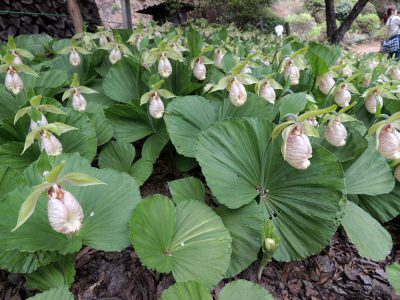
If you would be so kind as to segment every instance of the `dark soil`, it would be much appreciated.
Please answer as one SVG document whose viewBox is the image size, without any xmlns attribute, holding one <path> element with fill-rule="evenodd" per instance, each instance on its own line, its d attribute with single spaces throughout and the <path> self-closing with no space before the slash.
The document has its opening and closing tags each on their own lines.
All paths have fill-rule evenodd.
<svg viewBox="0 0 400 300">
<path fill-rule="evenodd" d="M 355 248 L 348 240 L 341 227 L 333 238 L 331 242 L 320 254 L 301 261 L 286 263 L 273 261 L 264 270 L 260 284 L 268 290 L 278 299 L 394 299 L 398 299 L 387 280 L 385 266 L 395 261 L 400 261 L 400 217 L 387 225 L 393 236 L 395 244 L 392 254 L 384 261 L 376 262 L 359 257 Z M 121 252 L 101 252 L 85 248 L 77 255 L 75 281 L 72 290 L 78 300 L 100 299 L 105 300 L 148 300 L 159 299 L 162 291 L 174 283 L 172 275 L 160 275 L 142 266 L 133 249 L 129 248 Z M 169 196 L 168 181 L 190 175 L 199 174 L 198 170 L 183 174 L 173 169 L 165 160 L 157 163 L 152 176 L 141 189 L 142 196 L 159 193 Z M 0 271 L 0 299 L 14 300 L 25 299 L 35 293 L 26 289 L 22 286 L 24 282 L 23 276 Z M 244 279 L 255 281 L 259 262 L 255 262 L 247 269 L 233 279 Z M 223 287 L 229 280 L 224 280 L 214 291 L 215 299 Z"/>
</svg>

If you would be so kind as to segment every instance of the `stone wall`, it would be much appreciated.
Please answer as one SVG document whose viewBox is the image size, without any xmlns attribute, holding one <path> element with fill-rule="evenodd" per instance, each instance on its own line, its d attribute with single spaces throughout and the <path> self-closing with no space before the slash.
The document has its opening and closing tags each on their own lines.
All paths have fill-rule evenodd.
<svg viewBox="0 0 400 300">
<path fill-rule="evenodd" d="M 39 15 L 9 13 L 5 14 L 0 14 L 0 40 L 6 40 L 9 34 L 13 36 L 23 34 L 27 34 L 46 33 L 53 37 L 66 38 L 71 37 L 74 33 L 72 21 L 69 17 L 66 0 L 0 0 L 0 11 L 12 11 L 36 13 Z M 98 9 L 95 0 L 78 0 L 80 6 L 82 15 L 88 26 L 88 31 L 95 31 L 100 19 Z M 67 16 L 55 16 L 51 14 L 63 14 Z"/>
</svg>

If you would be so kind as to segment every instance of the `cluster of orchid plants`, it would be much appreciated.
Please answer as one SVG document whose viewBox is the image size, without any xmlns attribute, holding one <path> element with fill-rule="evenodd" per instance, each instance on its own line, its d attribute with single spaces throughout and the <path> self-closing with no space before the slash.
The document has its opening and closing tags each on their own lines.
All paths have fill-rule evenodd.
<svg viewBox="0 0 400 300">
<path fill-rule="evenodd" d="M 240 31 L 232 25 L 225 28 L 198 20 L 184 28 L 165 25 L 140 25 L 132 32 L 99 28 L 97 33 L 82 32 L 70 39 L 58 40 L 44 35 L 11 37 L 0 48 L 1 61 L 0 68 L 0 101 L 5 113 L 0 112 L 0 225 L 0 268 L 27 274 L 27 286 L 50 293 L 65 292 L 71 286 L 74 273 L 73 261 L 65 262 L 65 255 L 74 255 L 85 245 L 101 251 L 120 251 L 132 244 L 143 265 L 160 273 L 173 273 L 176 284 L 163 293 L 162 299 L 171 299 L 183 292 L 201 294 L 198 299 L 211 299 L 210 291 L 224 278 L 232 278 L 259 259 L 259 280 L 266 264 L 272 260 L 287 261 L 303 259 L 321 251 L 341 224 L 362 257 L 383 260 L 393 247 L 390 235 L 381 224 L 400 214 L 400 103 L 400 64 L 379 54 L 360 56 L 340 49 L 312 42 L 304 43 L 283 35 L 283 26 L 277 26 L 275 35 Z M 152 175 L 153 167 L 165 147 L 171 161 L 171 166 L 186 174 L 200 165 L 203 176 L 189 177 L 168 182 L 171 198 L 155 194 L 141 200 L 139 188 Z M 258 299 L 272 299 L 266 291 L 248 281 L 231 282 L 221 291 L 219 299 L 239 299 L 234 290 L 240 289 Z M 54 268 L 65 277 L 63 283 L 38 284 L 37 278 L 45 274 L 54 274 Z M 367 234 L 374 234 L 374 242 L 364 243 Z M 205 183 L 210 188 L 211 196 L 206 203 Z M 42 198 L 47 194 L 47 210 Z"/>
</svg>

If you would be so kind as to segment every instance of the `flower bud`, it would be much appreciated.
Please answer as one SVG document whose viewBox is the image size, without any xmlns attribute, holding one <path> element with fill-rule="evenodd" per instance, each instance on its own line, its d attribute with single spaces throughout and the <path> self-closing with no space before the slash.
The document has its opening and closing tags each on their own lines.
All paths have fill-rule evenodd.
<svg viewBox="0 0 400 300">
<path fill-rule="evenodd" d="M 371 76 L 367 74 L 364 78 L 363 81 L 363 87 L 367 88 L 367 86 L 368 88 L 371 82 Z"/>
<path fill-rule="evenodd" d="M 23 63 L 20 56 L 16 53 L 14 51 L 13 56 L 14 56 L 12 64 L 13 63 L 15 65 L 22 65 Z"/>
<path fill-rule="evenodd" d="M 335 119 L 331 119 L 328 124 L 328 125 L 325 130 L 324 135 L 327 142 L 336 147 L 341 147 L 345 145 L 346 144 L 347 132 L 346 128 L 344 126 L 340 121 Z"/>
<path fill-rule="evenodd" d="M 284 159 L 292 166 L 297 169 L 307 169 L 311 164 L 309 160 L 312 156 L 312 148 L 309 140 L 307 136 L 303 132 L 303 130 L 299 124 L 295 124 L 286 128 L 285 129 L 282 134 L 283 138 L 283 142 L 281 151 Z"/>
<path fill-rule="evenodd" d="M 296 66 L 292 60 L 289 60 L 284 70 L 284 77 L 286 80 L 290 80 L 291 85 L 298 85 L 299 83 L 300 75 L 298 67 Z"/>
<path fill-rule="evenodd" d="M 230 87 L 229 94 L 229 98 L 232 104 L 237 107 L 241 106 L 246 102 L 247 98 L 247 92 L 243 84 L 238 81 L 235 76 L 232 82 Z"/>
<path fill-rule="evenodd" d="M 384 125 L 377 135 L 377 149 L 381 155 L 387 159 L 395 160 L 400 159 L 400 134 L 396 129 L 393 124 Z"/>
<path fill-rule="evenodd" d="M 37 128 L 38 127 L 43 126 L 48 124 L 48 122 L 46 118 L 42 113 L 41 115 L 41 120 L 35 121 L 31 120 L 30 126 L 30 130 L 33 130 Z"/>
<path fill-rule="evenodd" d="M 399 183 L 400 181 L 400 165 L 398 166 L 397 166 L 394 172 L 394 176 Z"/>
<path fill-rule="evenodd" d="M 62 146 L 60 142 L 52 133 L 45 130 L 43 130 L 40 135 L 40 147 L 41 151 L 46 151 L 47 155 L 50 156 L 56 156 L 62 153 Z"/>
<path fill-rule="evenodd" d="M 74 109 L 75 110 L 79 112 L 84 112 L 86 109 L 87 104 L 86 100 L 83 96 L 79 91 L 75 91 L 73 94 L 72 101 L 72 106 Z"/>
<path fill-rule="evenodd" d="M 151 97 L 149 107 L 149 112 L 150 114 L 153 118 L 158 119 L 162 118 L 164 113 L 164 105 L 161 99 L 156 92 Z"/>
<path fill-rule="evenodd" d="M 241 70 L 241 73 L 246 74 L 248 74 L 252 72 L 250 67 L 246 64 Z"/>
<path fill-rule="evenodd" d="M 342 74 L 347 77 L 348 77 L 352 76 L 353 72 L 352 68 L 350 66 L 346 65 L 342 70 Z"/>
<path fill-rule="evenodd" d="M 218 50 L 214 56 L 214 64 L 217 68 L 222 69 L 222 60 L 224 56 L 224 55 L 221 50 Z"/>
<path fill-rule="evenodd" d="M 307 118 L 308 123 L 314 127 L 317 127 L 318 126 L 318 122 L 316 116 L 314 116 L 310 117 L 308 120 Z"/>
<path fill-rule="evenodd" d="M 351 94 L 347 88 L 346 85 L 342 85 L 340 89 L 335 95 L 335 102 L 338 106 L 343 107 L 347 107 L 349 104 L 351 100 Z"/>
<path fill-rule="evenodd" d="M 9 67 L 5 79 L 5 87 L 14 94 L 19 94 L 23 89 L 23 82 L 22 80 L 17 73 L 12 67 Z"/>
<path fill-rule="evenodd" d="M 328 95 L 330 91 L 331 91 L 335 84 L 335 80 L 331 77 L 333 76 L 328 72 L 319 77 L 318 81 L 318 85 L 320 90 L 324 95 Z"/>
<path fill-rule="evenodd" d="M 164 78 L 168 78 L 172 73 L 172 66 L 168 58 L 162 53 L 158 66 L 158 72 L 160 76 Z"/>
<path fill-rule="evenodd" d="M 138 35 L 137 39 L 136 40 L 136 47 L 139 51 L 140 50 L 140 46 L 142 41 L 142 35 Z"/>
<path fill-rule="evenodd" d="M 379 105 L 382 109 L 383 104 L 383 100 L 381 96 L 375 91 L 368 96 L 365 101 L 365 106 L 368 112 L 374 114 L 376 113 L 377 105 Z"/>
<path fill-rule="evenodd" d="M 74 47 L 71 51 L 70 55 L 69 56 L 69 60 L 71 64 L 71 65 L 76 66 L 77 66 L 81 63 L 81 59 L 79 54 Z"/>
<path fill-rule="evenodd" d="M 264 247 L 267 252 L 271 252 L 275 251 L 276 247 L 276 244 L 274 240 L 270 238 L 266 238 L 264 241 Z"/>
<path fill-rule="evenodd" d="M 260 96 L 264 98 L 267 101 L 273 104 L 275 103 L 276 98 L 276 94 L 274 90 L 269 84 L 267 81 L 265 84 L 263 84 L 260 90 Z"/>
<path fill-rule="evenodd" d="M 193 69 L 193 73 L 194 77 L 198 79 L 199 80 L 205 80 L 206 78 L 206 68 L 204 64 L 202 64 L 200 58 L 196 59 Z"/>
<path fill-rule="evenodd" d="M 80 230 L 84 217 L 83 211 L 81 206 L 74 196 L 69 192 L 62 189 L 59 185 L 55 185 L 48 190 L 48 219 L 51 227 L 57 232 L 65 234 L 72 234 L 77 232 Z"/>
<path fill-rule="evenodd" d="M 392 66 L 389 73 L 392 80 L 400 80 L 400 68 L 399 70 L 398 66 Z"/>
<path fill-rule="evenodd" d="M 120 49 L 118 45 L 116 45 L 111 51 L 109 57 L 109 61 L 110 59 L 111 64 L 114 64 L 118 62 L 122 58 L 122 54 Z"/>
<path fill-rule="evenodd" d="M 105 34 L 101 33 L 103 34 L 100 34 L 99 41 L 100 46 L 103 47 L 107 45 L 108 44 L 108 40 Z"/>
</svg>

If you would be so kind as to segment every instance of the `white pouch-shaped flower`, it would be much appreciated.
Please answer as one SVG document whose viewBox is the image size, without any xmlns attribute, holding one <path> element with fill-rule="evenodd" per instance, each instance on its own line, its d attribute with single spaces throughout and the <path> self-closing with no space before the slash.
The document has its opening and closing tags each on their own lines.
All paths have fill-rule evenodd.
<svg viewBox="0 0 400 300">
<path fill-rule="evenodd" d="M 12 67 L 10 67 L 7 72 L 5 79 L 5 87 L 14 94 L 19 94 L 23 89 L 23 82 L 19 75 L 16 72 Z"/>
<path fill-rule="evenodd" d="M 292 60 L 289 60 L 284 70 L 284 77 L 285 79 L 290 81 L 291 85 L 297 85 L 299 84 L 300 74 L 298 67 L 296 66 Z"/>
<path fill-rule="evenodd" d="M 13 56 L 14 56 L 13 60 L 13 64 L 16 65 L 22 65 L 23 63 L 21 58 L 18 54 L 14 53 Z"/>
<path fill-rule="evenodd" d="M 297 169 L 307 169 L 311 164 L 309 160 L 312 156 L 312 149 L 311 144 L 308 138 L 304 133 L 301 124 L 296 124 L 288 127 L 282 132 L 283 140 L 281 151 L 284 159 L 292 166 Z"/>
<path fill-rule="evenodd" d="M 222 60 L 224 56 L 223 52 L 220 50 L 219 50 L 215 53 L 214 58 L 214 64 L 217 68 L 222 69 Z"/>
<path fill-rule="evenodd" d="M 154 93 L 151 98 L 150 101 L 149 108 L 149 112 L 152 117 L 156 119 L 159 119 L 163 117 L 164 111 L 164 105 L 161 99 L 157 94 L 158 93 Z"/>
<path fill-rule="evenodd" d="M 120 49 L 118 45 L 116 45 L 111 51 L 109 57 L 109 61 L 113 64 L 117 63 L 122 58 L 122 54 Z"/>
<path fill-rule="evenodd" d="M 232 104 L 237 107 L 241 106 L 246 102 L 247 98 L 247 92 L 243 84 L 240 82 L 235 78 L 234 78 L 231 84 L 229 92 L 229 98 Z"/>
<path fill-rule="evenodd" d="M 395 160 L 400 159 L 400 134 L 396 129 L 393 124 L 387 124 L 382 127 L 377 133 L 377 138 L 376 145 L 377 149 L 382 156 L 388 159 Z"/>
<path fill-rule="evenodd" d="M 331 119 L 328 124 L 328 125 L 325 129 L 324 136 L 327 142 L 336 147 L 341 147 L 345 145 L 346 144 L 347 132 L 346 128 L 344 126 L 340 121 L 335 119 Z"/>
<path fill-rule="evenodd" d="M 202 61 L 198 58 L 199 59 L 196 59 L 193 69 L 193 73 L 194 77 L 198 79 L 199 80 L 205 80 L 206 78 L 206 68 L 204 64 L 200 62 Z"/>
<path fill-rule="evenodd" d="M 44 130 L 41 132 L 40 139 L 40 147 L 41 151 L 46 151 L 47 155 L 50 156 L 56 156 L 61 154 L 63 149 L 62 145 L 58 139 L 50 132 Z"/>
<path fill-rule="evenodd" d="M 381 96 L 376 92 L 374 92 L 367 96 L 367 97 L 365 100 L 365 106 L 368 112 L 374 114 L 376 113 L 377 105 L 379 105 L 382 109 L 383 104 L 383 100 Z"/>
<path fill-rule="evenodd" d="M 51 226 L 55 231 L 60 233 L 67 234 L 72 234 L 77 232 L 80 230 L 84 217 L 83 211 L 81 205 L 71 193 L 62 189 L 59 185 L 54 185 L 48 192 L 48 219 Z"/>
<path fill-rule="evenodd" d="M 263 84 L 260 90 L 260 96 L 262 97 L 267 101 L 273 104 L 275 103 L 276 98 L 276 94 L 274 89 L 273 89 L 267 81 L 265 84 Z"/>
<path fill-rule="evenodd" d="M 346 85 L 342 85 L 338 92 L 335 95 L 335 102 L 338 106 L 343 107 L 347 107 L 349 104 L 351 100 L 351 94 L 347 88 Z"/>
<path fill-rule="evenodd" d="M 107 35 L 101 34 L 100 33 L 99 42 L 100 46 L 103 47 L 107 45 L 108 44 L 108 40 L 106 36 Z"/>
<path fill-rule="evenodd" d="M 168 78 L 172 73 L 172 66 L 168 58 L 163 54 L 162 53 L 158 66 L 158 71 L 159 75 L 163 78 Z"/>
<path fill-rule="evenodd" d="M 332 76 L 328 71 L 327 73 L 326 73 L 318 78 L 318 85 L 320 90 L 324 95 L 328 95 L 330 91 L 331 91 L 335 84 L 335 82 Z"/>
<path fill-rule="evenodd" d="M 85 111 L 87 106 L 87 102 L 83 95 L 78 91 L 75 91 L 73 94 L 72 101 L 72 105 L 73 109 L 79 112 L 83 112 Z"/>
<path fill-rule="evenodd" d="M 81 59 L 79 54 L 76 50 L 76 49 L 73 48 L 71 51 L 71 52 L 69 56 L 69 60 L 71 64 L 71 65 L 76 66 L 77 66 L 81 63 Z"/>
</svg>

